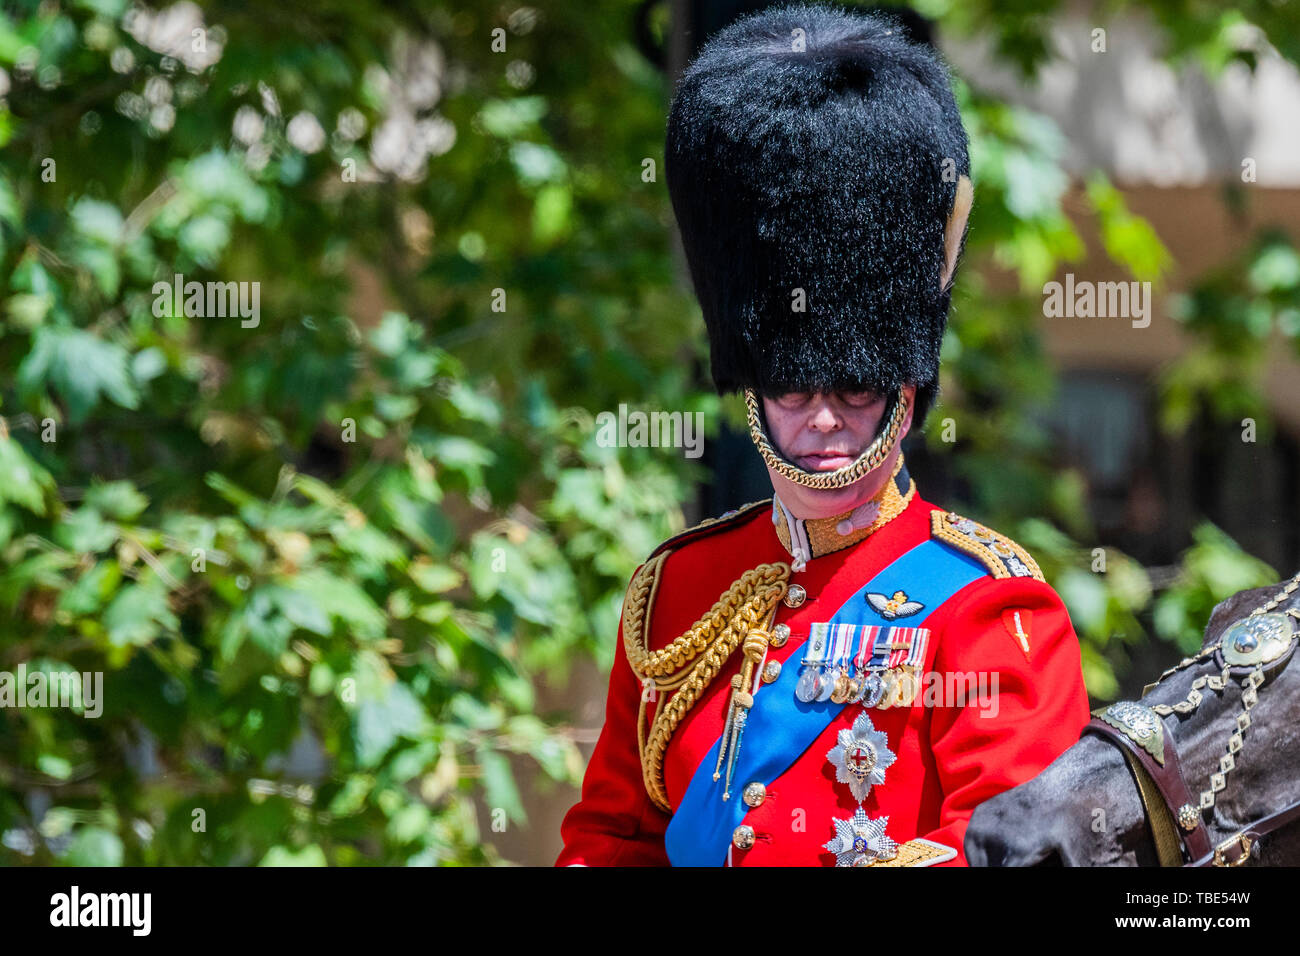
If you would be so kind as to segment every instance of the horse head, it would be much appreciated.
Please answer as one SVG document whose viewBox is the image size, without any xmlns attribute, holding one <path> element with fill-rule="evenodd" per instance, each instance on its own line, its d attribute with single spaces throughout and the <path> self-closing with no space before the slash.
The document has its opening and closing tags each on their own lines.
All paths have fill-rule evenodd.
<svg viewBox="0 0 1300 956">
<path fill-rule="evenodd" d="M 1234 754 L 1221 788 L 1215 792 L 1210 775 L 1222 772 L 1222 760 L 1239 720 L 1254 666 L 1233 666 L 1221 689 L 1214 689 L 1226 665 L 1213 650 L 1228 630 L 1279 595 L 1278 585 L 1238 592 L 1215 607 L 1205 632 L 1201 653 L 1166 672 L 1138 702 L 1146 707 L 1183 705 L 1179 710 L 1157 717 L 1178 755 L 1184 780 L 1195 804 L 1203 791 L 1214 792 L 1214 804 L 1199 814 L 1215 847 L 1267 815 L 1300 799 L 1300 663 L 1287 666 L 1296 649 L 1294 637 L 1282 655 L 1260 666 L 1264 682 L 1257 687 L 1241 749 Z M 1101 736 L 1088 732 L 1036 777 L 977 806 L 967 829 L 964 853 L 972 866 L 1096 865 L 1159 865 L 1158 854 L 1134 772 L 1117 744 Z M 1279 830 L 1253 849 L 1258 863 L 1300 864 L 1300 823 Z M 1300 591 L 1291 588 L 1269 611 L 1280 616 L 1300 606 Z M 1249 647 L 1250 639 L 1240 642 L 1234 629 L 1226 643 Z M 1300 631 L 1297 615 L 1287 615 L 1292 631 Z"/>
</svg>

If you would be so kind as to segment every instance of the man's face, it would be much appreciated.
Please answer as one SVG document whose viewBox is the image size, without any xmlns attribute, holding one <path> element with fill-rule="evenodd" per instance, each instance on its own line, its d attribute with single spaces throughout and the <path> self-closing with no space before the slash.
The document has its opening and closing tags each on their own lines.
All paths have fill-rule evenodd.
<svg viewBox="0 0 1300 956">
<path fill-rule="evenodd" d="M 763 397 L 769 438 L 786 459 L 809 472 L 829 472 L 853 463 L 874 438 L 887 406 L 887 395 L 875 392 L 789 393 L 773 398 Z M 862 479 L 847 488 L 830 491 L 815 491 L 791 482 L 768 469 L 781 500 L 803 517 L 832 516 L 841 513 L 867 500 L 880 490 L 892 470 L 898 452 L 897 445 L 886 461 Z M 903 424 L 902 435 L 910 426 L 915 387 L 903 386 L 910 405 Z"/>
<path fill-rule="evenodd" d="M 787 459 L 808 471 L 823 472 L 833 471 L 852 463 L 867 446 L 875 435 L 885 408 L 885 396 L 875 391 L 825 393 L 795 392 L 764 400 L 770 437 Z"/>
</svg>

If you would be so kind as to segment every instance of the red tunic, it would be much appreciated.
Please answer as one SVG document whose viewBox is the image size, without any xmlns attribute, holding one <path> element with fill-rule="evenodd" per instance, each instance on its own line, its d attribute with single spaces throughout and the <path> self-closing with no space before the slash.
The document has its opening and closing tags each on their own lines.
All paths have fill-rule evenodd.
<svg viewBox="0 0 1300 956">
<path fill-rule="evenodd" d="M 1064 605 L 1052 587 L 1032 576 L 995 577 L 992 569 L 929 611 L 925 671 L 943 675 L 984 673 L 989 695 L 976 705 L 918 697 L 911 707 L 869 710 L 875 729 L 885 733 L 896 760 L 861 805 L 870 817 L 888 816 L 887 835 L 899 844 L 918 836 L 954 848 L 957 856 L 945 865 L 966 865 L 962 842 L 971 813 L 980 803 L 1035 776 L 1077 740 L 1090 715 L 1081 670 L 1079 644 Z M 562 822 L 564 846 L 556 865 L 669 865 L 664 835 L 671 816 L 650 800 L 643 781 L 635 724 L 643 687 L 628 663 L 620 631 L 606 705 L 606 720 L 585 775 L 580 799 Z M 850 704 L 767 787 L 763 801 L 746 812 L 743 822 L 754 830 L 753 846 L 728 852 L 731 865 L 835 865 L 836 857 L 824 845 L 836 835 L 832 819 L 849 819 L 858 805 L 846 784 L 838 783 L 827 753 L 864 708 Z M 696 539 L 686 538 L 666 559 L 651 617 L 648 648 L 659 649 L 688 630 L 742 574 L 760 564 L 791 560 L 774 529 L 771 508 L 757 508 Z M 779 604 L 775 622 L 788 625 L 793 635 L 783 647 L 768 649 L 766 660 L 797 668 L 810 624 L 826 620 L 868 581 L 906 552 L 932 537 L 931 513 L 938 508 L 915 495 L 902 513 L 856 544 L 810 560 L 791 580 L 807 589 L 807 601 L 795 609 Z M 679 725 L 664 755 L 664 780 L 671 807 L 676 810 L 691 779 L 722 732 L 733 673 L 738 673 L 744 656 L 735 651 Z M 1020 610 L 1029 652 L 1015 633 L 1014 610 Z M 646 717 L 648 728 L 655 704 L 649 704 Z M 736 800 L 745 780 L 733 786 Z"/>
</svg>

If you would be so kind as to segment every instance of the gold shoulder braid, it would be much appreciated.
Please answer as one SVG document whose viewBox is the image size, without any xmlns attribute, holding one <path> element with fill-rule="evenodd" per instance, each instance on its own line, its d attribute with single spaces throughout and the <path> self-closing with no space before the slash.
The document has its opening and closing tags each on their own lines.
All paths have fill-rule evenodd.
<svg viewBox="0 0 1300 956">
<path fill-rule="evenodd" d="M 654 803 L 665 811 L 671 811 L 663 779 L 663 760 L 667 745 L 680 722 L 737 647 L 744 643 L 748 673 L 766 648 L 766 633 L 779 602 L 785 594 L 791 569 L 787 563 L 765 564 L 744 573 L 687 632 L 659 651 L 648 650 L 650 614 L 669 550 L 653 556 L 638 572 L 629 589 L 623 615 L 623 632 L 627 659 L 645 690 L 652 686 L 656 700 L 660 693 L 676 691 L 666 705 L 659 702 L 647 739 L 644 714 L 650 696 L 643 690 L 638 711 L 637 739 L 646 790 Z"/>
<path fill-rule="evenodd" d="M 773 499 L 769 498 L 743 505 L 716 518 L 708 518 L 662 542 L 651 554 L 650 559 L 661 553 L 672 550 L 689 542 L 725 529 L 726 525 L 743 520 L 757 509 L 769 507 Z"/>
<path fill-rule="evenodd" d="M 1011 539 L 980 524 L 955 513 L 936 510 L 931 513 L 932 537 L 943 541 L 973 556 L 984 564 L 994 578 L 1029 577 L 1046 582 L 1038 565 L 1024 548 Z"/>
</svg>

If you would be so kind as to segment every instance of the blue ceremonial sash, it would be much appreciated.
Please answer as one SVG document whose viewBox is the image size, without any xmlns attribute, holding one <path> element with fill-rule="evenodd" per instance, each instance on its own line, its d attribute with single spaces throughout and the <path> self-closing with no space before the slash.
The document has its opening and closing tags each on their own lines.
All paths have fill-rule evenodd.
<svg viewBox="0 0 1300 956">
<path fill-rule="evenodd" d="M 776 681 L 760 688 L 749 711 L 743 744 L 733 771 L 733 791 L 729 801 L 722 801 L 725 779 L 712 780 L 722 739 L 718 739 L 698 766 L 666 830 L 665 841 L 669 861 L 675 866 L 719 866 L 725 863 L 733 832 L 749 811 L 740 794 L 746 784 L 758 781 L 770 786 L 822 733 L 847 705 L 829 701 L 804 704 L 795 697 L 801 654 L 796 646 Z M 917 627 L 934 611 L 965 586 L 989 573 L 986 567 L 976 559 L 931 539 L 905 552 L 848 599 L 829 620 L 831 624 L 874 624 L 893 626 L 865 600 L 868 593 L 892 594 L 905 589 L 909 599 L 922 602 L 923 610 L 908 617 L 898 626 Z"/>
</svg>

